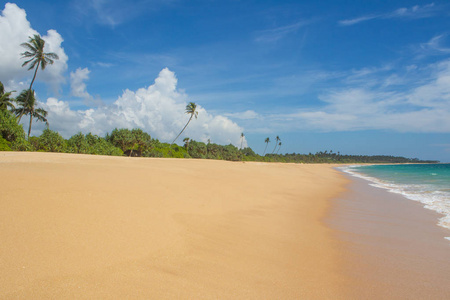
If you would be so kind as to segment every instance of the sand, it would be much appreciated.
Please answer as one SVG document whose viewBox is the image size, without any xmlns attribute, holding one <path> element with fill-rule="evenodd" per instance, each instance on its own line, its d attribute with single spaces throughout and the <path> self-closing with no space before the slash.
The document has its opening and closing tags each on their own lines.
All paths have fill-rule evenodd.
<svg viewBox="0 0 450 300">
<path fill-rule="evenodd" d="M 342 271 L 348 279 L 348 299 L 450 299 L 450 241 L 443 238 L 450 236 L 450 230 L 437 226 L 438 220 L 441 216 L 433 211 L 425 209 L 422 204 L 407 199 L 400 195 L 391 193 L 386 190 L 369 186 L 367 181 L 352 177 L 352 182 L 348 187 L 348 191 L 333 200 L 333 205 L 326 220 L 327 224 L 334 229 L 335 237 L 340 240 L 341 258 L 345 261 L 342 265 Z"/>
<path fill-rule="evenodd" d="M 342 273 L 343 263 L 338 240 L 322 220 L 327 214 L 331 199 L 343 191 L 347 180 L 329 165 L 266 164 L 202 160 L 133 158 L 43 153 L 0 152 L 0 177 L 1 183 L 0 210 L 0 299 L 103 299 L 124 299 L 347 299 L 348 278 Z"/>
</svg>

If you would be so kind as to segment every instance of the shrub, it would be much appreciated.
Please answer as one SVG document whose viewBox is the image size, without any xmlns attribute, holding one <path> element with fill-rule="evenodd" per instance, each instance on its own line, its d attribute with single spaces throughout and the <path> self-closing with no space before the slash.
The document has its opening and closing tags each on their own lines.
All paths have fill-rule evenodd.
<svg viewBox="0 0 450 300">
<path fill-rule="evenodd" d="M 2 137 L 0 135 L 0 151 L 11 151 L 12 149 L 10 148 L 11 142 L 9 142 Z"/>
<path fill-rule="evenodd" d="M 48 152 L 67 152 L 67 142 L 58 132 L 50 130 L 49 128 L 46 128 L 41 135 L 36 139 L 30 139 L 30 141 L 33 145 L 37 151 L 42 150 Z"/>
</svg>

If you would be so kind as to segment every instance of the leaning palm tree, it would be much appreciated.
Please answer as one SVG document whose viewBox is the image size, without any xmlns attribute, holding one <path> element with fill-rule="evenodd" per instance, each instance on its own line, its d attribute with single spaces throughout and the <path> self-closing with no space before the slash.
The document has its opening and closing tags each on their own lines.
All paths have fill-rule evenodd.
<svg viewBox="0 0 450 300">
<path fill-rule="evenodd" d="M 9 108 L 13 109 L 15 108 L 12 102 L 13 102 L 13 99 L 10 97 L 13 91 L 5 93 L 4 91 L 4 87 L 1 81 L 0 83 L 0 110 L 6 110 Z"/>
<path fill-rule="evenodd" d="M 16 98 L 16 101 L 19 106 L 13 110 L 18 118 L 19 122 L 23 115 L 30 115 L 30 120 L 29 124 L 28 137 L 30 136 L 33 118 L 35 118 L 39 121 L 45 122 L 48 126 L 48 122 L 46 118 L 48 112 L 43 109 L 36 107 L 36 99 L 34 95 L 34 91 L 23 90 L 21 94 Z"/>
<path fill-rule="evenodd" d="M 276 154 L 278 154 L 279 151 L 281 147 L 282 143 L 280 141 L 278 145 L 279 147 L 277 150 Z"/>
<path fill-rule="evenodd" d="M 264 157 L 269 141 L 270 143 L 270 139 L 268 136 L 265 140 L 266 145 L 263 155 Z"/>
<path fill-rule="evenodd" d="M 185 113 L 191 115 L 187 123 L 178 135 L 173 141 L 171 144 L 171 147 L 173 144 L 186 128 L 194 116 L 197 120 L 198 113 L 197 109 L 196 111 L 197 106 L 194 102 L 190 102 L 186 107 L 186 109 Z"/>
<path fill-rule="evenodd" d="M 43 40 L 37 33 L 33 37 L 29 37 L 29 41 L 27 43 L 23 43 L 20 45 L 28 50 L 22 53 L 21 52 L 22 58 L 29 59 L 23 63 L 22 66 L 23 67 L 30 63 L 28 70 L 35 68 L 34 75 L 29 88 L 30 94 L 31 92 L 33 83 L 34 83 L 39 67 L 39 65 L 43 71 L 48 64 L 53 64 L 55 60 L 59 59 L 58 55 L 54 53 L 44 53 L 45 40 Z"/>
<path fill-rule="evenodd" d="M 242 150 L 243 148 L 243 144 L 244 138 L 245 136 L 243 132 L 241 134 L 241 145 L 240 149 Z"/>
<path fill-rule="evenodd" d="M 278 146 L 278 142 L 281 141 L 279 137 L 280 136 L 276 136 L 276 141 L 274 149 L 272 152 L 272 155 L 274 153 L 277 146 Z"/>
</svg>

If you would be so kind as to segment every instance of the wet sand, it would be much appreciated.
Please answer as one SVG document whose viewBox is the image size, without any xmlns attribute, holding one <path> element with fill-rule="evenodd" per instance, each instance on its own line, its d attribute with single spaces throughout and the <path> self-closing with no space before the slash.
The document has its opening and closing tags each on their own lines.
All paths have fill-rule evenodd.
<svg viewBox="0 0 450 300">
<path fill-rule="evenodd" d="M 133 158 L 45 153 L 0 152 L 0 179 L 2 183 L 0 202 L 0 299 L 7 299 L 240 299 L 348 299 L 345 288 L 349 284 L 343 270 L 339 242 L 323 222 L 331 200 L 343 191 L 347 180 L 328 165 L 265 164 L 202 160 Z"/>
<path fill-rule="evenodd" d="M 353 182 L 348 186 L 349 191 L 340 195 L 337 199 L 333 200 L 333 205 L 329 215 L 325 221 L 335 232 L 338 239 L 342 241 L 340 248 L 342 257 L 344 261 L 342 272 L 349 277 L 347 288 L 349 293 L 349 299 L 450 299 L 450 241 L 443 238 L 450 236 L 450 230 L 437 226 L 440 215 L 430 210 L 425 209 L 421 204 L 381 189 L 369 186 L 367 181 L 358 178 L 347 176 Z"/>
</svg>

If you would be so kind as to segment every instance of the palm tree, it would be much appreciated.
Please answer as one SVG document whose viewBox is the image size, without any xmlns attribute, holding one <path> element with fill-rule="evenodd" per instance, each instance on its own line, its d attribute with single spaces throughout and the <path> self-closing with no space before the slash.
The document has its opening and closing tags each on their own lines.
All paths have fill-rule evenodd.
<svg viewBox="0 0 450 300">
<path fill-rule="evenodd" d="M 281 141 L 279 137 L 280 136 L 276 136 L 276 141 L 274 149 L 272 152 L 272 155 L 274 153 L 277 146 L 278 146 L 278 142 Z"/>
<path fill-rule="evenodd" d="M 185 143 L 185 147 L 187 151 L 188 149 L 190 140 L 191 139 L 187 137 L 183 139 L 183 142 Z"/>
<path fill-rule="evenodd" d="M 243 132 L 241 134 L 241 149 L 240 147 L 241 151 L 243 149 L 243 145 L 244 137 L 245 136 Z"/>
<path fill-rule="evenodd" d="M 171 147 L 176 140 L 182 133 L 186 128 L 194 116 L 197 120 L 198 112 L 199 111 L 196 111 L 197 106 L 194 102 L 190 102 L 186 107 L 186 109 L 185 113 L 191 115 L 187 123 L 178 135 L 173 141 L 171 144 Z"/>
<path fill-rule="evenodd" d="M 58 55 L 54 53 L 44 53 L 45 40 L 43 40 L 37 33 L 33 37 L 29 37 L 29 41 L 27 43 L 23 43 L 20 45 L 28 50 L 22 53 L 21 52 L 22 58 L 29 59 L 23 63 L 22 67 L 26 66 L 29 63 L 31 63 L 28 70 L 35 68 L 34 75 L 30 85 L 29 91 L 31 92 L 34 81 L 36 77 L 39 66 L 41 66 L 41 69 L 44 70 L 48 64 L 53 64 L 55 60 L 59 59 Z"/>
<path fill-rule="evenodd" d="M 278 145 L 279 145 L 279 147 L 276 153 L 277 155 L 281 147 L 282 143 L 280 141 Z"/>
<path fill-rule="evenodd" d="M 265 140 L 266 145 L 263 155 L 263 157 L 265 153 L 269 142 L 270 142 L 270 138 L 268 136 Z"/>
<path fill-rule="evenodd" d="M 29 90 L 23 90 L 20 95 L 16 98 L 16 102 L 18 103 L 20 107 L 14 109 L 13 111 L 18 118 L 19 122 L 23 115 L 30 115 L 30 120 L 29 124 L 28 137 L 30 136 L 33 118 L 35 118 L 39 121 L 45 122 L 48 127 L 48 122 L 46 118 L 48 113 L 44 109 L 35 107 L 36 103 L 36 99 L 34 95 L 34 90 L 31 94 Z"/>
<path fill-rule="evenodd" d="M 4 91 L 4 87 L 1 81 L 0 83 L 0 110 L 7 110 L 9 106 L 9 108 L 13 109 L 15 108 L 13 104 L 12 103 L 13 99 L 11 98 L 10 97 L 12 92 L 16 92 L 14 91 L 13 91 L 5 93 Z"/>
</svg>

